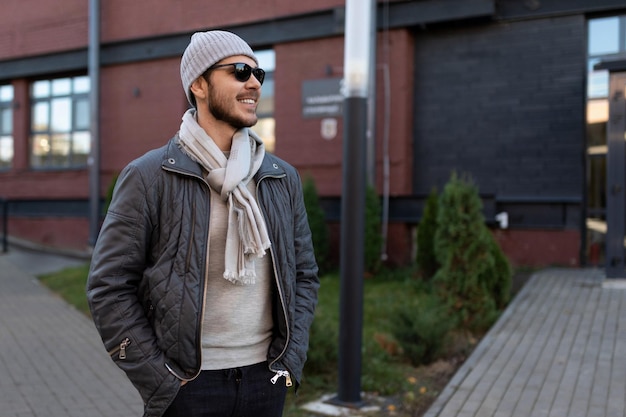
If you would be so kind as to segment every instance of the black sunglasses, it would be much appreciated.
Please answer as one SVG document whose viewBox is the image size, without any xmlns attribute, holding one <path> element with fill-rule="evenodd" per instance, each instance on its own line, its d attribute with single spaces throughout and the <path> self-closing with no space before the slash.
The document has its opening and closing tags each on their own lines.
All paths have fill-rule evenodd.
<svg viewBox="0 0 626 417">
<path fill-rule="evenodd" d="M 214 69 L 232 66 L 234 69 L 233 73 L 236 79 L 241 82 L 245 82 L 249 80 L 250 76 L 253 75 L 258 80 L 260 84 L 263 84 L 265 76 L 265 71 L 259 67 L 253 68 L 249 65 L 245 63 L 230 63 L 228 64 L 212 65 L 207 71 L 207 72 Z"/>
</svg>

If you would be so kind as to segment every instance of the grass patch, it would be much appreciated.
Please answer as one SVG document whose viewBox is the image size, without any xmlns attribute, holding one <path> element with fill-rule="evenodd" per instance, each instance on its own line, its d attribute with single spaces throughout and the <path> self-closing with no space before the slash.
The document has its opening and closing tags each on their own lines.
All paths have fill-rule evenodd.
<svg viewBox="0 0 626 417">
<path fill-rule="evenodd" d="M 74 306 L 83 313 L 89 316 L 90 314 L 87 302 L 85 289 L 89 268 L 89 264 L 80 266 L 67 268 L 60 271 L 42 275 L 38 277 L 39 281 L 51 290 L 60 296 L 70 304 Z"/>
<path fill-rule="evenodd" d="M 417 417 L 426 410 L 477 342 L 474 338 L 461 333 L 450 338 L 442 354 L 444 359 L 425 366 L 413 366 L 394 335 L 394 318 L 402 306 L 410 305 L 430 294 L 430 286 L 415 278 L 416 272 L 412 267 L 382 272 L 373 277 L 364 280 L 361 385 L 362 391 L 386 398 L 388 402 L 386 411 L 391 415 Z M 310 417 L 299 407 L 308 402 L 338 392 L 338 353 L 340 278 L 337 274 L 330 274 L 320 278 L 319 301 L 311 333 L 310 347 L 304 373 L 304 380 L 297 397 L 288 395 L 284 416 L 289 417 Z"/>
<path fill-rule="evenodd" d="M 397 417 L 416 417 L 423 414 L 472 350 L 482 335 L 471 334 L 460 331 L 453 333 L 447 340 L 440 358 L 431 364 L 416 366 L 406 357 L 400 344 L 394 337 L 393 326 L 398 306 L 414 303 L 429 293 L 428 285 L 417 279 L 414 269 L 407 268 L 390 271 L 382 271 L 374 277 L 368 278 L 364 282 L 362 363 L 361 382 L 362 391 L 390 398 L 392 402 L 387 411 Z M 300 408 L 304 403 L 319 399 L 322 395 L 336 393 L 338 389 L 337 365 L 338 354 L 340 278 L 336 273 L 321 277 L 318 306 L 311 333 L 310 347 L 304 373 L 304 380 L 297 396 L 289 393 L 284 413 L 285 417 L 309 417 L 309 413 Z M 85 288 L 89 265 L 67 268 L 57 272 L 40 276 L 40 281 L 83 313 L 89 315 L 85 292 Z"/>
</svg>

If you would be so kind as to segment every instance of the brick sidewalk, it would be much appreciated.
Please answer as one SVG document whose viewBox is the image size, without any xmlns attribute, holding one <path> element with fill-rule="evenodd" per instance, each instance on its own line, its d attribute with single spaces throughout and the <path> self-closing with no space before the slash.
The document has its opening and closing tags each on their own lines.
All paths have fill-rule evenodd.
<svg viewBox="0 0 626 417">
<path fill-rule="evenodd" d="M 38 283 L 35 279 L 10 261 L 8 255 L 0 255 L 0 376 L 0 414 L 4 417 L 89 417 L 142 416 L 143 406 L 138 393 L 109 358 L 91 321 Z"/>
<path fill-rule="evenodd" d="M 603 288 L 603 274 L 599 270 L 569 269 L 551 269 L 535 274 L 524 287 L 455 375 L 424 417 L 565 417 L 626 417 L 626 288 Z M 0 388 L 0 412 L 3 417 L 81 417 L 142 416 L 141 398 L 122 373 L 107 356 L 91 321 L 38 283 L 31 274 L 46 268 L 41 263 L 51 261 L 57 269 L 58 265 L 44 256 L 22 254 L 12 257 L 0 254 Z"/>
<path fill-rule="evenodd" d="M 534 275 L 456 374 L 424 417 L 566 417 L 626 417 L 626 288 L 604 288 L 602 271 L 587 269 L 550 269 Z"/>
</svg>

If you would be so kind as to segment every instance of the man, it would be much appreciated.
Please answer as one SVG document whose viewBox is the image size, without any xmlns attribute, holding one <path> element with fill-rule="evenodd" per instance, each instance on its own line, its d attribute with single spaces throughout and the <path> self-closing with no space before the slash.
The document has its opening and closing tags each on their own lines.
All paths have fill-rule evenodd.
<svg viewBox="0 0 626 417">
<path fill-rule="evenodd" d="M 145 417 L 251 416 L 281 416 L 288 385 L 299 385 L 306 356 L 309 329 L 313 319 L 319 283 L 299 175 L 293 167 L 273 155 L 265 153 L 262 141 L 248 128 L 257 122 L 256 109 L 265 75 L 249 45 L 235 34 L 221 30 L 194 34 L 181 59 L 181 77 L 186 96 L 193 107 L 184 114 L 179 132 L 164 147 L 151 151 L 128 165 L 120 175 L 94 251 L 86 290 L 93 319 L 114 362 L 124 370 L 145 401 Z"/>
</svg>

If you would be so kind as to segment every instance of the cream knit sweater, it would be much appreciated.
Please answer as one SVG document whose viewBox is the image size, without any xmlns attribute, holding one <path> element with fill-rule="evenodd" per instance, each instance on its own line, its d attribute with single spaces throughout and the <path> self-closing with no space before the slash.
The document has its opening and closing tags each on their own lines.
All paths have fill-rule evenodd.
<svg viewBox="0 0 626 417">
<path fill-rule="evenodd" d="M 202 330 L 202 370 L 224 369 L 249 365 L 265 361 L 272 334 L 271 283 L 271 257 L 268 251 L 265 256 L 256 260 L 255 265 L 257 279 L 255 285 L 237 285 L 223 278 L 224 268 L 224 259 L 228 212 L 226 204 L 215 191 L 211 190 L 211 196 L 208 257 L 208 269 Z M 254 196 L 256 182 L 250 181 L 247 186 Z"/>
</svg>

